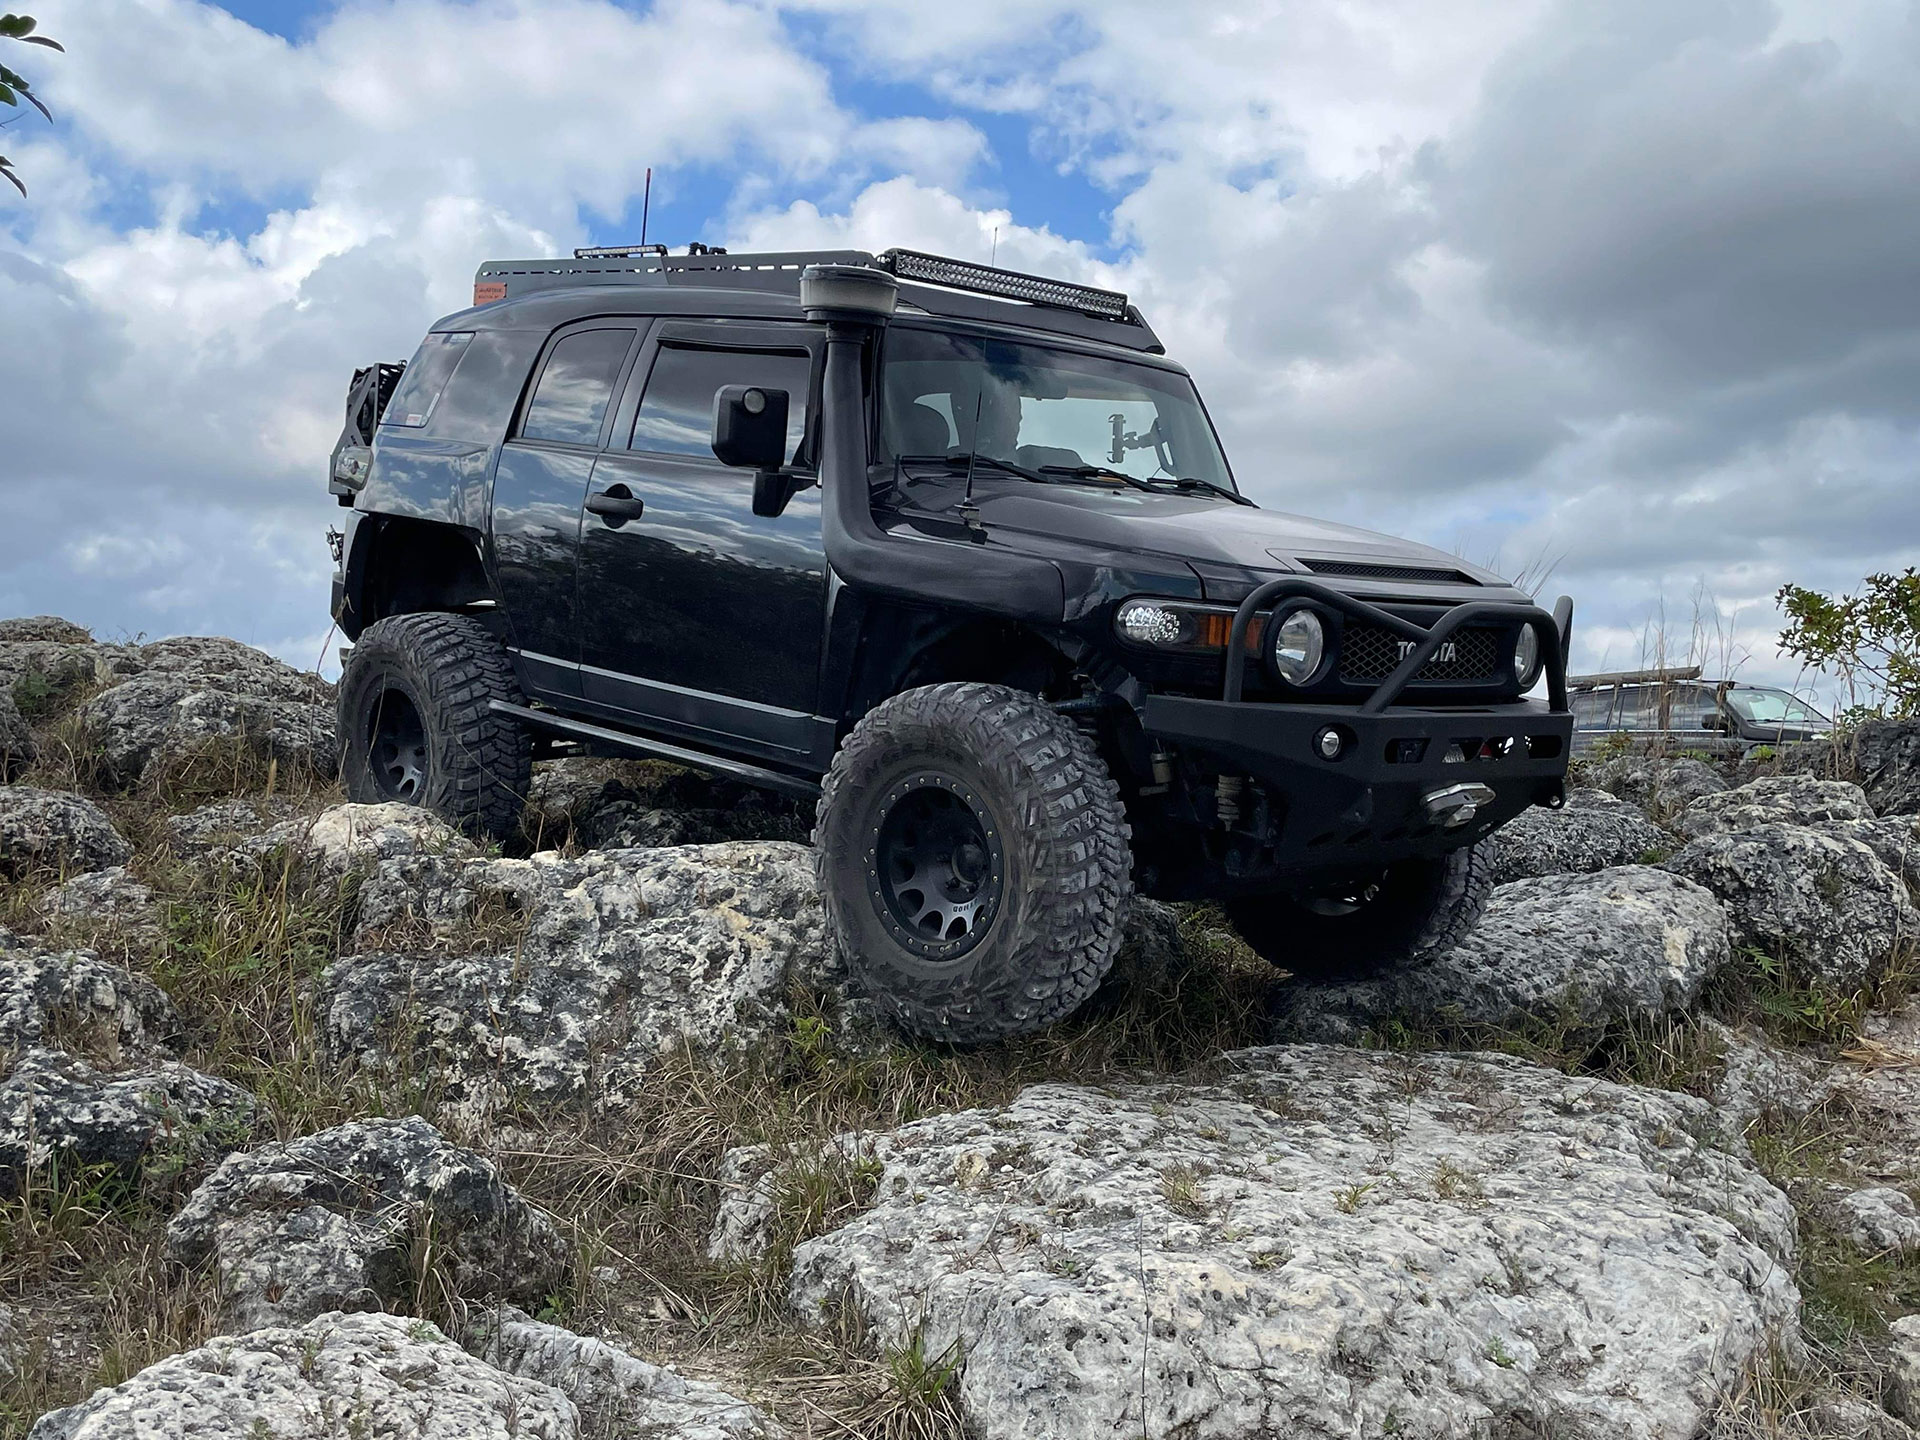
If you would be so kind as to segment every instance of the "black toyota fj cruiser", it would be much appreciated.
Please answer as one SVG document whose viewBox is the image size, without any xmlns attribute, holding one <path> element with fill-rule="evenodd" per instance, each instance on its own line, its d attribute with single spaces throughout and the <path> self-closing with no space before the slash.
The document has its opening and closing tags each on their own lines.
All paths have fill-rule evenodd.
<svg viewBox="0 0 1920 1440">
<path fill-rule="evenodd" d="M 1114 959 L 1131 893 L 1219 900 L 1253 947 L 1295 971 L 1441 949 L 1473 923 L 1489 889 L 1486 837 L 1532 804 L 1560 805 L 1572 727 L 1564 676 L 1571 601 L 1549 614 L 1500 578 L 1433 549 L 1256 507 L 1240 492 L 1194 386 L 1124 295 L 912 252 L 731 255 L 698 247 L 577 251 L 573 259 L 486 263 L 477 274 L 474 307 L 436 323 L 410 364 L 372 366 L 355 376 L 330 486 L 350 513 L 339 547 L 332 610 L 353 645 L 340 689 L 345 782 L 353 798 L 423 803 L 476 831 L 503 836 L 517 821 L 533 755 L 568 746 L 662 758 L 818 801 L 815 862 L 831 931 L 867 991 L 908 1029 L 971 1042 L 1032 1030 L 1066 1015 L 1091 994 Z"/>
</svg>

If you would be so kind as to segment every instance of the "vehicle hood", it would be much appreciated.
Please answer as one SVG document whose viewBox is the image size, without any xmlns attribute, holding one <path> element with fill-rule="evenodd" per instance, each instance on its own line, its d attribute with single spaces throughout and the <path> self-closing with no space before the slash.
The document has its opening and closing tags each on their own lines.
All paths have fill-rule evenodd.
<svg viewBox="0 0 1920 1440">
<path fill-rule="evenodd" d="M 1070 484 L 1048 485 L 977 477 L 973 497 L 981 524 L 1004 540 L 1022 535 L 1158 556 L 1190 565 L 1204 576 L 1222 569 L 1312 574 L 1311 560 L 1406 565 L 1464 574 L 1474 585 L 1509 590 L 1506 578 L 1439 549 L 1381 533 L 1276 510 L 1241 506 L 1216 498 Z M 945 476 L 909 483 L 902 516 L 949 514 L 960 488 Z M 1441 582 L 1424 579 L 1410 582 L 1424 589 Z"/>
</svg>

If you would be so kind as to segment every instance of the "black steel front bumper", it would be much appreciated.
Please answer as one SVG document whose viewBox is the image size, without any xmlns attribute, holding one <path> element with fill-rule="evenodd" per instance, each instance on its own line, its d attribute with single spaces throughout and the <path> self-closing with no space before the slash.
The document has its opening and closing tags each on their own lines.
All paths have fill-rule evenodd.
<svg viewBox="0 0 1920 1440">
<path fill-rule="evenodd" d="M 1219 700 L 1153 695 L 1144 700 L 1141 722 L 1149 737 L 1206 754 L 1222 772 L 1252 775 L 1284 798 L 1284 814 L 1274 846 L 1276 862 L 1284 866 L 1358 864 L 1454 849 L 1483 837 L 1533 804 L 1561 805 L 1574 725 L 1567 701 L 1566 656 L 1573 607 L 1563 598 L 1553 614 L 1537 607 L 1483 602 L 1460 603 L 1428 629 L 1305 577 L 1289 577 L 1259 587 L 1242 602 L 1231 628 L 1223 698 Z M 1389 629 L 1413 647 L 1391 675 L 1358 707 L 1246 702 L 1242 699 L 1248 626 L 1260 609 L 1301 597 Z M 1549 698 L 1478 707 L 1427 708 L 1397 703 L 1415 677 L 1461 626 L 1488 617 L 1530 625 L 1539 639 Z M 1326 758 L 1320 740 L 1329 729 L 1341 739 L 1337 757 Z"/>
</svg>

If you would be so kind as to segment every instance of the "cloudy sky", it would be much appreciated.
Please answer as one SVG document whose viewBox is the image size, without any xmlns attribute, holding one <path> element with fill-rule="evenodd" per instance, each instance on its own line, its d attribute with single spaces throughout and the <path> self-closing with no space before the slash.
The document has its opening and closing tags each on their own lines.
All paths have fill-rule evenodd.
<svg viewBox="0 0 1920 1440">
<path fill-rule="evenodd" d="M 1699 596 L 1709 596 L 1749 679 L 1794 674 L 1773 656 L 1773 591 L 1786 580 L 1832 589 L 1920 560 L 1920 8 L 1907 0 L 1259 0 L 1180 6 L 1161 0 L 633 0 L 17 0 L 68 53 L 8 47 L 56 112 L 0 131 L 32 194 L 0 198 L 0 614 L 58 611 L 108 634 L 224 631 L 311 665 L 327 647 L 324 469 L 353 365 L 408 356 L 430 319 L 463 305 L 477 262 L 636 239 L 643 170 L 655 168 L 653 238 L 768 248 L 905 245 L 1100 281 L 1131 291 L 1206 393 L 1244 486 L 1261 501 L 1417 537 L 1577 596 L 1581 668 L 1636 663 L 1651 618 L 1684 650 Z"/>
</svg>

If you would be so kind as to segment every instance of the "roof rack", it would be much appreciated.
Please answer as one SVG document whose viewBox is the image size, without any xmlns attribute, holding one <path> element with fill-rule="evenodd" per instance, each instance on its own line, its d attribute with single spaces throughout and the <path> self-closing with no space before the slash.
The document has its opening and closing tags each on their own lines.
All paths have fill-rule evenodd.
<svg viewBox="0 0 1920 1440">
<path fill-rule="evenodd" d="M 475 274 L 475 305 L 551 288 L 605 285 L 707 286 L 797 294 L 802 271 L 814 264 L 858 265 L 887 270 L 902 282 L 902 300 L 934 313 L 1000 320 L 1091 335 L 1159 354 L 1160 342 L 1124 293 L 896 247 L 876 255 L 865 251 L 833 250 L 729 254 L 725 249 L 695 244 L 684 255 L 670 255 L 662 245 L 576 248 L 571 258 L 484 262 Z M 1053 313 L 1019 318 L 1002 309 L 967 300 L 970 295 Z M 1068 316 L 1100 322 L 1095 328 L 1067 321 Z M 1124 333 L 1105 332 L 1105 326 L 1124 327 Z"/>
<path fill-rule="evenodd" d="M 1628 684 L 1664 684 L 1699 680 L 1703 673 L 1701 665 L 1660 668 L 1637 671 L 1627 671 L 1568 677 L 1568 687 L 1574 690 L 1589 689 Z"/>
</svg>

